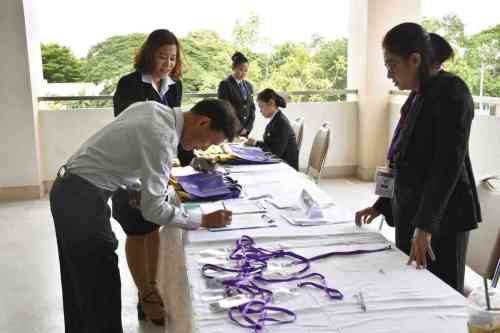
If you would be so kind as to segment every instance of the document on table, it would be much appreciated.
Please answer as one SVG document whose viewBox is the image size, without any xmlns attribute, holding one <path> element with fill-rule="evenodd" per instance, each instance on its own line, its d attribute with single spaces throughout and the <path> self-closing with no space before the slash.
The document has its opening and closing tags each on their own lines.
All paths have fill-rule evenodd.
<svg viewBox="0 0 500 333">
<path fill-rule="evenodd" d="M 300 207 L 298 203 L 298 198 L 294 196 L 279 196 L 281 197 L 276 197 L 265 199 L 266 202 L 279 209 L 288 210 L 295 210 L 300 209 Z"/>
<path fill-rule="evenodd" d="M 195 170 L 190 166 L 187 166 L 183 167 L 178 167 L 172 168 L 171 174 L 175 177 L 180 176 L 185 176 L 194 174 L 199 173 L 199 172 Z"/>
<path fill-rule="evenodd" d="M 210 202 L 202 203 L 200 206 L 203 215 L 204 213 L 205 215 L 219 210 L 223 210 L 224 208 L 221 201 L 218 201 L 214 202 Z"/>
<path fill-rule="evenodd" d="M 267 218 L 261 216 L 264 214 L 245 214 L 243 215 L 237 215 L 233 217 L 231 224 L 225 227 L 219 228 L 212 228 L 207 230 L 214 232 L 222 231 L 239 230 L 251 229 L 266 228 L 270 228 L 278 226 Z"/>
<path fill-rule="evenodd" d="M 281 213 L 282 218 L 288 222 L 293 225 L 300 226 L 311 226 L 329 224 L 335 224 L 352 222 L 354 219 L 354 213 L 348 211 L 337 206 L 333 206 L 323 210 L 323 217 L 319 218 L 309 218 L 303 210 L 297 210 L 293 211 L 289 210 Z"/>
<path fill-rule="evenodd" d="M 209 202 L 201 204 L 200 206 L 203 214 L 208 214 L 216 211 L 225 209 L 231 211 L 235 215 L 248 214 L 252 214 L 265 213 L 266 209 L 259 204 L 258 202 L 245 199 L 231 199 L 229 200 L 220 201 L 214 202 Z"/>
<path fill-rule="evenodd" d="M 232 199 L 230 200 L 226 200 L 222 201 L 222 204 L 225 209 L 232 211 L 233 215 L 246 214 L 250 214 L 265 213 L 266 209 L 260 205 L 257 201 L 252 201 L 245 199 Z"/>
</svg>

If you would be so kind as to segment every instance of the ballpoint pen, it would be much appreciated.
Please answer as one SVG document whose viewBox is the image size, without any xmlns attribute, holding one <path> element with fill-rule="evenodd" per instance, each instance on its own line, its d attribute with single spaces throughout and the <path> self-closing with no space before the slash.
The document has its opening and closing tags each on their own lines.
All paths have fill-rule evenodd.
<svg viewBox="0 0 500 333">
<path fill-rule="evenodd" d="M 491 284 L 493 288 L 496 288 L 500 277 L 500 258 L 497 263 L 497 264 L 492 280 L 492 284 Z"/>
<path fill-rule="evenodd" d="M 366 303 L 365 303 L 362 291 L 359 291 L 356 295 L 359 301 L 360 305 L 361 308 L 363 312 L 367 312 L 367 310 Z"/>
</svg>

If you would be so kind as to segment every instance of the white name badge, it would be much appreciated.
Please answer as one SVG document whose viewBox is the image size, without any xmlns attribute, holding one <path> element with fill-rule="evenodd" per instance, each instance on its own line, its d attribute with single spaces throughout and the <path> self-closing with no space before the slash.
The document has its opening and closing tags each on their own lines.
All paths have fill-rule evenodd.
<svg viewBox="0 0 500 333">
<path fill-rule="evenodd" d="M 376 184 L 375 190 L 375 194 L 381 197 L 392 198 L 394 193 L 394 170 L 388 167 L 378 167 L 376 170 L 375 180 Z"/>
<path fill-rule="evenodd" d="M 300 204 L 308 217 L 314 219 L 323 217 L 323 213 L 319 205 L 313 198 L 306 190 L 303 190 L 299 199 Z"/>
</svg>

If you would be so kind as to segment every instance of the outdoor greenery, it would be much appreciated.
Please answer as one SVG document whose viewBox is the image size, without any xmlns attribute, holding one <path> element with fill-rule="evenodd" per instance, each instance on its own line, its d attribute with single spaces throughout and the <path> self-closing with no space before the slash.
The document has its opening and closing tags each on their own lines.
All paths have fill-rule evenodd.
<svg viewBox="0 0 500 333">
<path fill-rule="evenodd" d="M 216 32 L 209 30 L 194 31 L 180 39 L 182 45 L 184 66 L 183 83 L 185 92 L 215 93 L 220 81 L 230 73 L 231 54 L 238 49 L 249 57 L 250 61 L 249 79 L 254 85 L 257 91 L 268 86 L 278 91 L 291 91 L 341 89 L 346 87 L 347 67 L 347 39 L 328 40 L 315 34 L 310 41 L 302 43 L 287 42 L 277 45 L 272 45 L 269 39 L 259 34 L 260 20 L 256 14 L 252 13 L 246 18 L 235 23 L 232 40 L 224 40 Z M 147 36 L 141 32 L 128 35 L 111 37 L 98 43 L 90 49 L 86 57 L 78 60 L 67 47 L 54 44 L 42 45 L 44 75 L 48 82 L 72 82 L 83 81 L 96 83 L 104 83 L 103 95 L 112 94 L 120 76 L 132 71 L 134 55 Z M 425 18 L 422 23 L 428 31 L 436 32 L 448 39 L 455 49 L 455 58 L 445 65 L 446 69 L 456 73 L 467 82 L 474 95 L 479 95 L 481 63 L 484 69 L 484 95 L 500 96 L 500 24 L 474 35 L 467 36 L 464 31 L 464 24 L 457 15 L 450 15 L 440 18 Z M 315 95 L 308 100 L 331 100 L 339 97 Z M 294 97 L 296 101 L 306 97 Z M 88 102 L 81 106 L 93 104 Z"/>
<path fill-rule="evenodd" d="M 456 73 L 466 81 L 474 95 L 479 95 L 480 91 L 480 78 L 481 64 L 483 64 L 484 72 L 484 95 L 489 96 L 500 96 L 500 24 L 470 36 L 465 35 L 464 30 L 464 24 L 457 15 L 448 15 L 438 19 L 424 19 L 422 23 L 429 32 L 434 32 L 438 33 L 448 40 L 453 47 L 455 52 L 455 58 L 444 65 L 447 70 Z"/>
<path fill-rule="evenodd" d="M 84 60 L 78 59 L 75 57 L 69 48 L 54 43 L 50 43 L 41 46 L 42 55 L 43 73 L 45 79 L 49 82 L 78 82 L 84 80 L 83 67 Z"/>
</svg>

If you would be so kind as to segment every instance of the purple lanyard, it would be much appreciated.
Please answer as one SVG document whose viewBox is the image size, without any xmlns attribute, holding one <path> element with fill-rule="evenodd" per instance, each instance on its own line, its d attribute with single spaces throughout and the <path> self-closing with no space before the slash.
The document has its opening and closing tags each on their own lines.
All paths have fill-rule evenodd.
<svg viewBox="0 0 500 333">
<path fill-rule="evenodd" d="M 339 290 L 328 287 L 326 279 L 321 273 L 311 273 L 305 274 L 310 268 L 311 262 L 334 256 L 355 255 L 385 251 L 391 249 L 390 245 L 382 248 L 371 250 L 337 251 L 330 252 L 309 258 L 304 257 L 291 251 L 279 250 L 273 251 L 258 247 L 251 237 L 244 235 L 236 243 L 236 248 L 231 252 L 229 259 L 237 263 L 237 267 L 227 267 L 211 264 L 203 264 L 202 269 L 202 276 L 208 279 L 214 278 L 207 272 L 221 272 L 238 273 L 236 277 L 221 281 L 227 296 L 245 293 L 255 298 L 244 304 L 230 308 L 228 312 L 229 319 L 241 327 L 252 329 L 257 332 L 263 329 L 266 323 L 275 324 L 282 324 L 294 322 L 296 318 L 295 313 L 285 308 L 269 306 L 273 299 L 273 292 L 260 286 L 257 282 L 264 284 L 298 281 L 297 287 L 313 287 L 324 291 L 330 299 L 343 300 L 343 295 Z M 269 259 L 285 257 L 293 258 L 292 265 L 304 265 L 300 269 L 288 277 L 278 278 L 265 278 L 262 273 L 267 267 Z M 287 319 L 276 319 L 271 316 L 279 313 L 286 315 Z"/>
<path fill-rule="evenodd" d="M 415 95 L 411 101 L 408 110 L 402 110 L 400 118 L 397 125 L 388 151 L 387 158 L 388 161 L 393 161 L 394 158 L 399 149 L 402 137 L 401 133 L 403 128 L 406 124 L 405 123 L 409 113 L 412 112 L 416 105 L 417 100 L 419 95 L 415 93 Z"/>
</svg>

